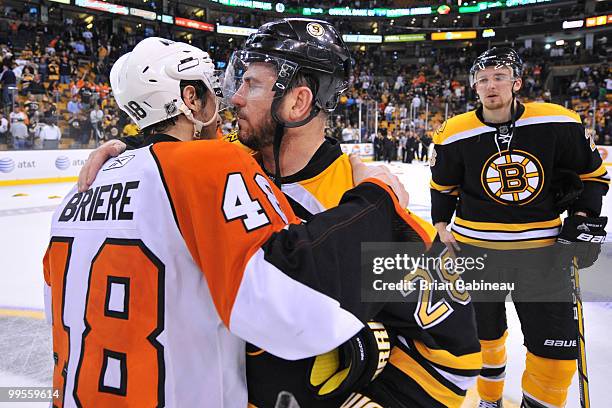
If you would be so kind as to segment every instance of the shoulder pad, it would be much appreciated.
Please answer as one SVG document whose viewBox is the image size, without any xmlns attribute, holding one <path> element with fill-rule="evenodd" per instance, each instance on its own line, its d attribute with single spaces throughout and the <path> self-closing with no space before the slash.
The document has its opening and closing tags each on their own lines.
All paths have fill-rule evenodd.
<svg viewBox="0 0 612 408">
<path fill-rule="evenodd" d="M 456 141 L 475 136 L 485 132 L 494 131 L 494 129 L 482 123 L 476 115 L 475 111 L 471 111 L 453 117 L 444 122 L 434 133 L 433 140 L 436 145 L 446 145 Z"/>
<path fill-rule="evenodd" d="M 574 111 L 557 104 L 549 103 L 544 103 L 533 102 L 529 103 L 524 103 L 525 111 L 521 118 L 516 122 L 516 126 L 522 126 L 540 123 L 582 123 L 580 116 Z"/>
</svg>

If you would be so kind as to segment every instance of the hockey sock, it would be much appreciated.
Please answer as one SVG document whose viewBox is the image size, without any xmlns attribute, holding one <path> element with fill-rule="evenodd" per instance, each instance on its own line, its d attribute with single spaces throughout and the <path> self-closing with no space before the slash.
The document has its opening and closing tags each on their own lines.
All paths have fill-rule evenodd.
<svg viewBox="0 0 612 408">
<path fill-rule="evenodd" d="M 537 356 L 527 351 L 526 362 L 526 368 L 523 374 L 522 381 L 523 394 L 545 406 L 564 407 L 566 402 L 568 389 L 571 383 L 573 375 L 576 371 L 576 360 L 558 360 L 545 358 Z"/>
<path fill-rule="evenodd" d="M 480 340 L 483 360 L 483 367 L 477 381 L 477 387 L 480 398 L 487 401 L 498 401 L 502 396 L 504 384 L 506 360 L 506 353 L 505 342 L 508 335 L 506 330 L 501 338 L 493 340 Z"/>
</svg>

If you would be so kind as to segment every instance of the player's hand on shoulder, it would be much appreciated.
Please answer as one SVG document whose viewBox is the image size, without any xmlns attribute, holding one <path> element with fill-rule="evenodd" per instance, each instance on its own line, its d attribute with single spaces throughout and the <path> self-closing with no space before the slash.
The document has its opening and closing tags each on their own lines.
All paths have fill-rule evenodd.
<svg viewBox="0 0 612 408">
<path fill-rule="evenodd" d="M 119 140 L 112 140 L 106 142 L 94 150 L 89 156 L 79 173 L 79 177 L 77 183 L 79 192 L 84 192 L 92 185 L 98 173 L 105 162 L 110 158 L 118 156 L 126 150 L 127 145 Z"/>
<path fill-rule="evenodd" d="M 357 185 L 368 178 L 373 178 L 381 181 L 391 187 L 397 197 L 401 207 L 407 208 L 410 196 L 397 176 L 393 175 L 387 167 L 383 165 L 369 166 L 363 163 L 357 155 L 350 155 L 349 157 L 352 168 L 354 185 Z"/>
</svg>

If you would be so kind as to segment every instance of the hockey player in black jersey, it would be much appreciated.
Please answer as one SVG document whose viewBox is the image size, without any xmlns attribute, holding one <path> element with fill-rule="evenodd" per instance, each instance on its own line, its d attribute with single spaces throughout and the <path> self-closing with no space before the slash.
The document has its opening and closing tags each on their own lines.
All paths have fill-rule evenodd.
<svg viewBox="0 0 612 408">
<path fill-rule="evenodd" d="M 585 225 L 599 243 L 605 236 L 606 217 L 599 217 L 603 196 L 607 192 L 610 179 L 592 139 L 585 130 L 577 113 L 555 104 L 543 103 L 521 103 L 515 98 L 521 87 L 522 59 L 511 48 L 491 48 L 476 59 L 470 71 L 471 85 L 480 98 L 481 106 L 475 110 L 454 117 L 444 122 L 434 135 L 435 148 L 431 160 L 432 220 L 442 241 L 453 251 L 469 254 L 486 252 L 489 258 L 486 275 L 472 277 L 492 280 L 511 279 L 517 284 L 512 296 L 520 319 L 527 349 L 526 366 L 522 381 L 524 407 L 561 407 L 565 405 L 568 388 L 576 369 L 576 329 L 571 300 L 571 285 L 568 277 L 569 257 L 559 256 L 557 239 L 576 242 Z M 481 407 L 501 407 L 506 361 L 505 342 L 507 331 L 504 300 L 507 293 L 499 293 L 495 303 L 480 296 L 475 303 L 478 329 L 483 355 L 483 369 L 478 380 Z M 582 267 L 590 266 L 597 257 L 599 244 L 590 244 L 586 250 L 572 253 Z M 568 216 L 563 225 L 559 216 L 568 206 Z M 554 301 L 542 301 L 542 296 L 552 297 Z M 451 228 L 446 229 L 455 215 Z M 553 265 L 555 259 L 562 259 Z"/>
<path fill-rule="evenodd" d="M 226 72 L 226 82 L 234 80 L 234 87 L 223 87 L 238 111 L 239 138 L 242 143 L 259 152 L 264 168 L 280 185 L 297 215 L 306 220 L 325 209 L 337 206 L 344 191 L 352 187 L 351 162 L 335 141 L 324 138 L 325 116 L 334 108 L 341 93 L 346 88 L 350 69 L 350 54 L 340 35 L 330 23 L 306 19 L 285 19 L 264 25 L 247 41 L 246 46 L 231 59 Z M 255 408 L 273 408 L 281 391 L 290 391 L 302 408 L 337 408 L 345 402 L 344 407 L 385 407 L 412 408 L 459 407 L 465 398 L 466 390 L 474 383 L 481 366 L 480 346 L 477 338 L 473 310 L 469 300 L 460 304 L 449 299 L 453 311 L 439 316 L 432 313 L 427 325 L 415 318 L 415 309 L 420 302 L 387 304 L 376 318 L 383 324 L 371 323 L 369 329 L 340 348 L 313 359 L 290 361 L 277 358 L 255 347 L 249 347 L 246 359 L 249 400 Z M 411 240 L 427 244 L 430 240 L 430 225 L 411 214 Z M 384 337 L 385 326 L 389 339 L 382 342 L 375 341 Z M 429 312 L 435 312 L 438 304 L 433 304 Z M 355 256 L 359 256 L 360 248 L 355 247 Z"/>
</svg>

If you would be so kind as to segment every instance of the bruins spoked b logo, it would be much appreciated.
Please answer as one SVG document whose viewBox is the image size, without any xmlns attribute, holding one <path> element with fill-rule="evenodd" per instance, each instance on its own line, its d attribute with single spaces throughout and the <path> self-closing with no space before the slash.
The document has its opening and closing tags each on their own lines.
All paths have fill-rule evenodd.
<svg viewBox="0 0 612 408">
<path fill-rule="evenodd" d="M 515 205 L 523 205 L 528 203 L 535 199 L 542 189 L 544 182 L 544 176 L 542 166 L 538 159 L 529 153 L 519 150 L 512 150 L 512 152 L 505 151 L 500 155 L 496 153 L 488 159 L 482 169 L 481 180 L 482 185 L 486 193 L 494 200 L 502 204 Z"/>
</svg>

